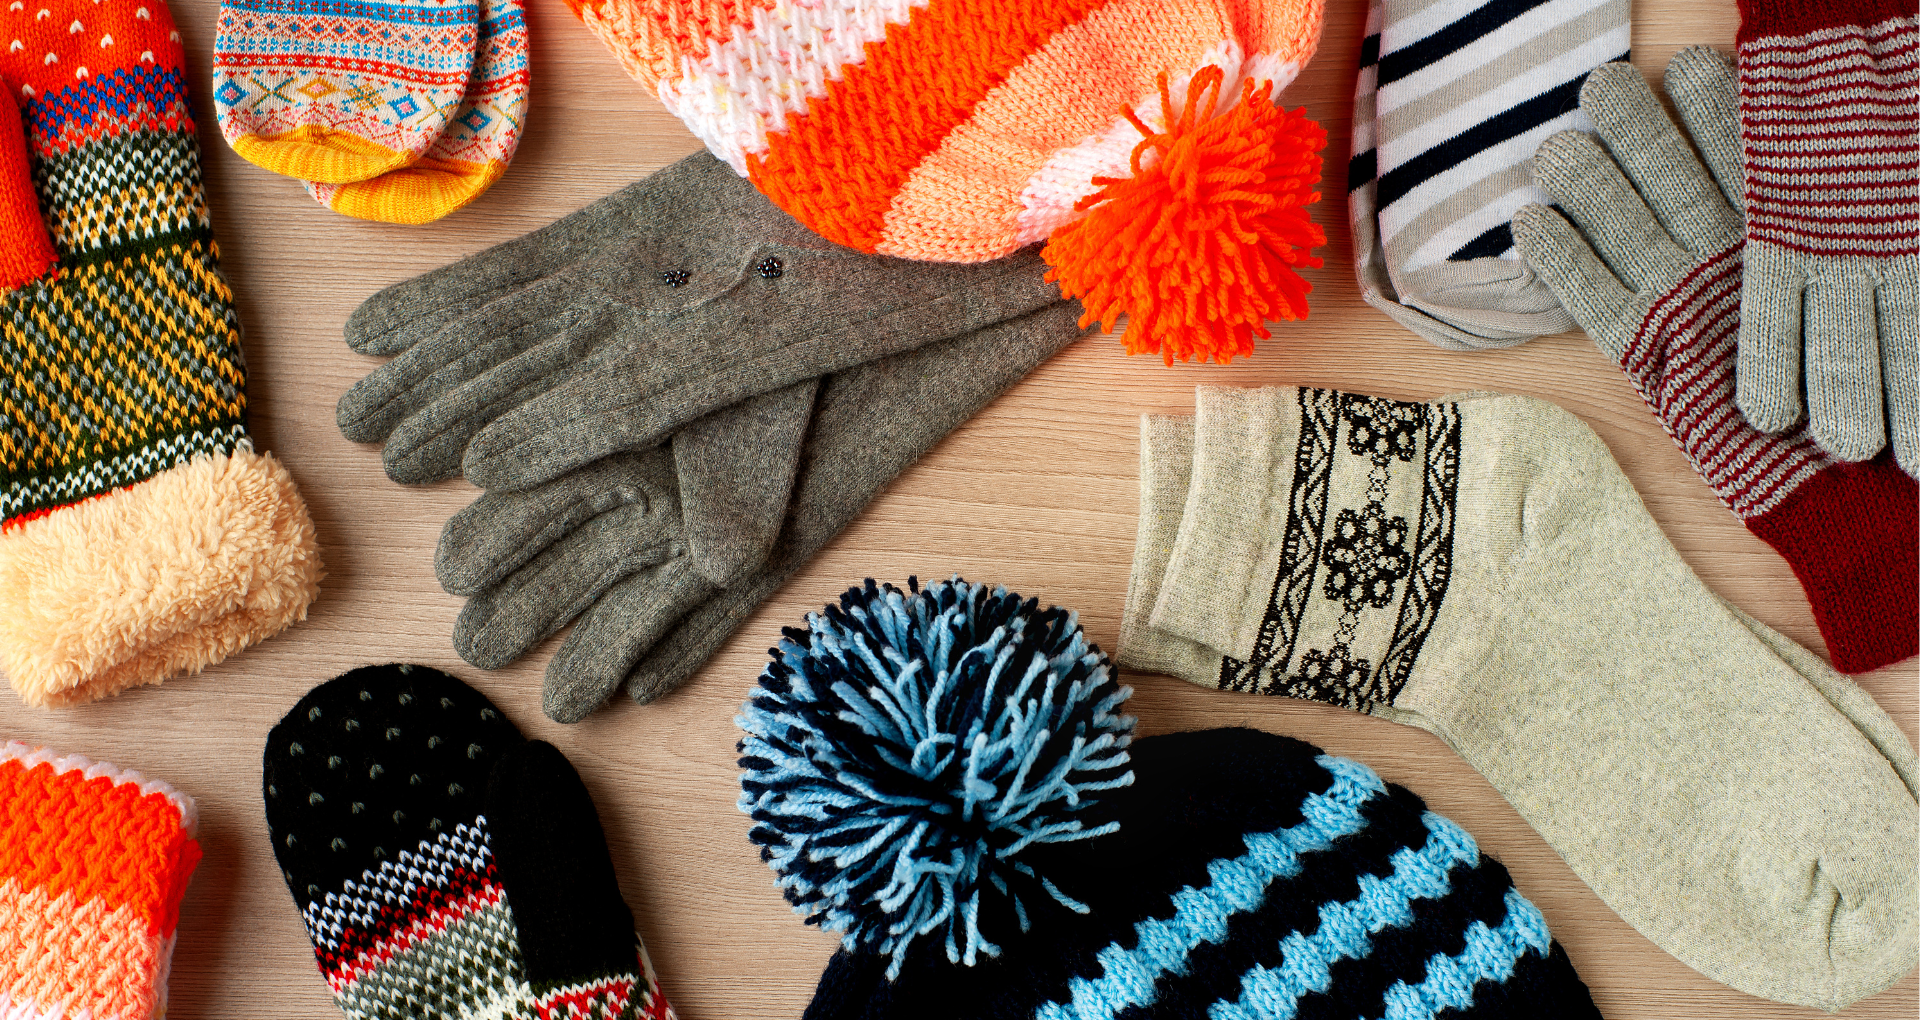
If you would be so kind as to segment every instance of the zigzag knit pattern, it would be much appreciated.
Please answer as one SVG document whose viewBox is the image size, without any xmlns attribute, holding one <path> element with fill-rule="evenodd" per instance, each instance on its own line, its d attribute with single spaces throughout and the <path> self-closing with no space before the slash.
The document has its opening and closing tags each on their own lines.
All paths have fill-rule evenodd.
<svg viewBox="0 0 1920 1020">
<path fill-rule="evenodd" d="M 1187 82 L 1205 66 L 1224 72 L 1222 114 L 1241 94 L 1242 83 L 1272 82 L 1276 93 L 1295 77 L 1318 46 L 1323 0 L 1211 0 L 1178 6 L 1157 0 L 1072 0 L 1068 2 L 953 0 L 843 0 L 793 4 L 759 0 L 566 0 L 585 25 L 718 156 L 812 230 L 858 250 L 928 260 L 980 262 L 1041 240 L 1082 214 L 1077 204 L 1100 190 L 1095 177 L 1130 177 L 1130 159 L 1142 136 L 1126 113 L 1161 131 L 1167 127 L 1155 79 L 1164 71 L 1174 83 L 1173 110 L 1184 104 Z"/>
<path fill-rule="evenodd" d="M 489 770 L 523 739 L 483 695 L 436 671 L 407 665 L 358 669 L 312 691 L 271 731 L 264 755 L 263 792 L 274 851 L 312 942 L 318 967 L 344 1014 L 358 1020 L 673 1020 L 642 947 L 626 928 L 614 948 L 623 966 L 586 981 L 546 981 L 530 970 L 509 887 L 495 854 L 500 838 L 481 809 L 488 792 Z"/>
<path fill-rule="evenodd" d="M 350 0 L 227 0 L 222 3 L 214 57 L 214 92 L 222 134 L 240 155 L 275 172 L 333 184 L 364 180 L 417 161 L 443 129 L 466 91 L 477 45 L 478 5 L 472 0 L 400 0 L 383 4 Z"/>
<path fill-rule="evenodd" d="M 200 177 L 179 38 L 164 5 L 125 0 L 50 0 L 0 10 L 0 36 L 14 48 L 0 68 L 21 93 L 39 203 L 58 256 L 57 270 L 0 296 L 0 393 L 6 409 L 0 427 L 0 455 L 8 478 L 0 503 L 8 524 L 141 480 L 202 453 L 229 453 L 244 446 L 244 368 L 230 291 L 220 274 Z M 90 44 L 76 51 L 74 36 Z"/>
<path fill-rule="evenodd" d="M 155 1020 L 165 1014 L 167 968 L 175 940 L 179 902 L 202 853 L 193 835 L 196 819 L 193 801 L 166 784 L 78 756 L 59 756 L 17 741 L 0 746 L 0 1015 L 45 1020 Z"/>
<path fill-rule="evenodd" d="M 346 215 L 389 222 L 420 223 L 433 221 L 473 201 L 505 173 L 526 119 L 530 84 L 528 28 L 523 0 L 482 0 L 477 52 L 464 98 L 417 163 L 369 180 L 347 184 L 305 183 L 306 189 L 318 202 Z"/>
</svg>

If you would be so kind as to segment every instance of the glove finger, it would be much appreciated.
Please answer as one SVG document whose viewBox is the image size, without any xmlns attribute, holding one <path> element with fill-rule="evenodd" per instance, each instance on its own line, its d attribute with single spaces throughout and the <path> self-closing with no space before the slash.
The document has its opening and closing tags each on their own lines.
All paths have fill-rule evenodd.
<svg viewBox="0 0 1920 1020">
<path fill-rule="evenodd" d="M 1574 223 L 1623 284 L 1636 291 L 1645 291 L 1689 260 L 1598 140 L 1586 132 L 1562 131 L 1543 141 L 1533 160 L 1535 182 L 1556 199 L 1564 214 Z"/>
<path fill-rule="evenodd" d="M 1810 431 L 1822 448 L 1838 459 L 1851 462 L 1872 459 L 1886 444 L 1873 280 L 1865 272 L 1840 272 L 1815 276 L 1805 296 L 1806 394 Z"/>
<path fill-rule="evenodd" d="M 1531 203 L 1517 212 L 1512 223 L 1517 247 L 1532 269 L 1544 279 L 1555 296 L 1594 341 L 1617 362 L 1622 356 L 1627 335 L 1627 319 L 1634 294 L 1622 285 L 1573 224 L 1555 210 Z"/>
<path fill-rule="evenodd" d="M 677 557 L 608 590 L 580 620 L 549 665 L 543 690 L 543 711 L 557 722 L 577 722 L 605 702 L 626 678 L 634 662 L 643 657 L 666 632 L 689 613 L 720 590 L 699 574 L 685 557 Z"/>
<path fill-rule="evenodd" d="M 383 464 L 389 477 L 402 482 L 421 482 L 459 476 L 468 445 L 495 421 L 561 387 L 580 360 L 604 333 L 607 314 L 586 313 L 583 317 L 558 318 L 522 327 L 514 342 L 526 350 L 441 393 L 391 430 L 383 454 Z M 580 458 L 567 466 L 574 467 L 598 458 Z M 560 476 L 555 471 L 540 481 Z"/>
<path fill-rule="evenodd" d="M 782 358 L 757 363 L 721 365 L 686 357 L 685 351 L 703 349 L 725 350 L 722 338 L 737 336 L 750 326 L 738 324 L 714 330 L 715 339 L 676 337 L 672 341 L 685 350 L 667 355 L 640 349 L 660 346 L 656 325 L 650 322 L 621 323 L 622 337 L 599 342 L 597 355 L 577 362 L 552 388 L 523 400 L 479 431 L 468 443 L 462 467 L 467 479 L 482 488 L 511 490 L 534 486 L 607 455 L 657 446 L 682 427 L 710 413 L 819 375 L 806 357 Z M 648 368 L 636 370 L 632 363 L 645 358 Z"/>
<path fill-rule="evenodd" d="M 351 314 L 343 330 L 348 345 L 360 353 L 385 356 L 401 353 L 438 333 L 448 319 L 458 317 L 556 275 L 630 234 L 634 228 L 634 211 L 644 200 L 649 187 L 657 188 L 663 183 L 650 176 L 542 228 L 376 293 Z"/>
<path fill-rule="evenodd" d="M 636 703 L 647 704 L 683 685 L 706 663 L 760 605 L 781 588 L 805 562 L 805 557 L 787 557 L 779 569 L 759 571 L 706 599 L 675 623 L 670 632 L 658 637 L 625 675 L 622 687 Z"/>
<path fill-rule="evenodd" d="M 1718 184 L 1722 194 L 1737 213 L 1744 209 L 1745 186 L 1742 147 L 1738 132 L 1738 84 L 1732 61 L 1709 46 L 1692 46 L 1677 53 L 1667 67 L 1663 82 L 1688 132 Z"/>
<path fill-rule="evenodd" d="M 672 442 L 688 548 L 696 569 L 715 584 L 724 588 L 766 561 L 783 524 L 819 382 L 816 378 L 759 396 L 699 418 L 674 434 Z"/>
<path fill-rule="evenodd" d="M 1803 417 L 1802 396 L 1803 331 L 1802 308 L 1804 277 L 1798 263 L 1770 245 L 1749 245 L 1745 252 L 1736 369 L 1736 404 L 1749 423 L 1762 433 L 1778 433 L 1793 427 Z"/>
<path fill-rule="evenodd" d="M 767 564 L 704 600 L 628 670 L 625 683 L 630 696 L 644 704 L 676 688 L 694 676 L 743 621 L 849 525 L 896 476 L 1017 381 L 1082 335 L 1079 302 L 1066 301 L 974 334 L 957 337 L 830 376 L 822 382 L 784 530 Z"/>
<path fill-rule="evenodd" d="M 676 535 L 662 534 L 648 507 L 628 504 L 591 518 L 535 556 L 498 585 L 469 598 L 456 623 L 452 642 L 463 659 L 482 669 L 497 669 L 511 662 L 588 610 L 604 593 L 626 579 L 684 555 L 685 548 Z"/>
<path fill-rule="evenodd" d="M 545 340 L 565 318 L 567 300 L 575 296 L 565 277 L 552 279 L 519 295 L 513 303 L 489 307 L 451 321 L 435 320 L 436 335 L 369 373 L 342 395 L 336 406 L 336 422 L 344 437 L 355 443 L 383 442 L 398 425 L 446 393 Z M 516 306 L 523 317 L 515 323 L 503 320 L 497 313 Z"/>
<path fill-rule="evenodd" d="M 1920 479 L 1920 267 L 1912 256 L 1894 260 L 1876 295 L 1883 374 L 1890 433 L 1897 461 L 1906 474 Z"/>
<path fill-rule="evenodd" d="M 680 517 L 674 505 L 672 464 L 667 450 L 658 449 L 638 455 L 611 457 L 533 489 L 519 492 L 487 493 L 450 519 L 443 529 L 436 551 L 435 572 L 444 590 L 453 595 L 472 596 L 497 585 L 536 556 L 591 519 L 622 506 L 638 506 L 648 519 Z"/>
<path fill-rule="evenodd" d="M 1603 65 L 1590 73 L 1581 89 L 1581 109 L 1588 114 L 1608 152 L 1674 239 L 1695 254 L 1718 252 L 1736 239 L 1743 223 L 1635 66 L 1622 62 Z"/>
</svg>

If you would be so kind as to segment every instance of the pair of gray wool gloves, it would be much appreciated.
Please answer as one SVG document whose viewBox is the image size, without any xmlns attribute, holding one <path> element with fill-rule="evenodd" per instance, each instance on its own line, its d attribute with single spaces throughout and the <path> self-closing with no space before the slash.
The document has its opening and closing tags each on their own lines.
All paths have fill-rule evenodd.
<svg viewBox="0 0 1920 1020">
<path fill-rule="evenodd" d="M 445 526 L 434 563 L 443 588 L 468 599 L 454 630 L 455 649 L 475 667 L 499 669 L 571 623 L 575 625 L 547 669 L 542 707 L 557 722 L 579 721 L 621 688 L 646 703 L 687 681 L 753 610 L 854 519 L 893 478 L 1012 384 L 1081 335 L 1079 304 L 1062 300 L 1035 248 L 984 264 L 926 263 L 861 254 L 823 240 L 787 216 L 721 162 L 703 151 L 545 228 L 374 295 L 348 319 L 346 341 L 361 354 L 393 357 L 340 399 L 337 424 L 350 441 L 384 444 L 383 466 L 396 482 L 425 483 L 462 475 L 486 492 Z"/>
</svg>

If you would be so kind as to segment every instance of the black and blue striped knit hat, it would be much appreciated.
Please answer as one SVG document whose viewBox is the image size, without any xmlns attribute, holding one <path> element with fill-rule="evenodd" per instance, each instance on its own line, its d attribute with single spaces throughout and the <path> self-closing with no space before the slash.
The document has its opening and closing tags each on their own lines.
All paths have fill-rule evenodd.
<svg viewBox="0 0 1920 1020">
<path fill-rule="evenodd" d="M 1087 641 L 1072 613 L 958 579 L 904 592 L 868 581 L 785 635 L 741 715 L 742 807 L 785 895 L 808 921 L 845 934 L 805 1016 L 810 1020 L 937 1020 L 948 1017 L 1059 1020 L 1281 1020 L 1285 1018 L 1598 1018 L 1587 991 L 1536 909 L 1465 831 L 1359 763 L 1288 738 L 1239 727 L 1136 738 L 1108 657 Z"/>
</svg>

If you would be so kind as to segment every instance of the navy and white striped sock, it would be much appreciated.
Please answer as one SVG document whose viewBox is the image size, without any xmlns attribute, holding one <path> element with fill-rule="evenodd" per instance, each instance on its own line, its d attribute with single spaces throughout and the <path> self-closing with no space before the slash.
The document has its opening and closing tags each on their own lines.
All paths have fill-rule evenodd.
<svg viewBox="0 0 1920 1020">
<path fill-rule="evenodd" d="M 1508 224 L 1514 212 L 1527 203 L 1550 201 L 1531 183 L 1530 160 L 1540 141 L 1558 130 L 1588 127 L 1578 111 L 1578 90 L 1591 68 L 1628 55 L 1631 0 L 1373 0 L 1359 62 L 1349 186 L 1358 273 L 1364 298 L 1439 346 L 1458 350 L 1510 346 L 1572 327 L 1572 321 L 1516 252 Z"/>
</svg>

